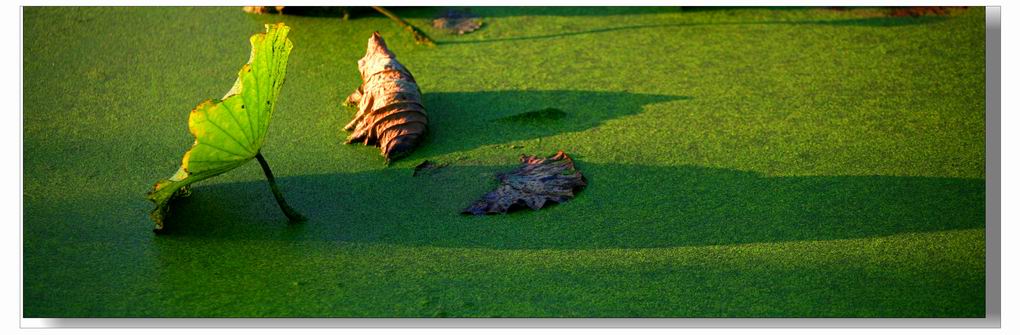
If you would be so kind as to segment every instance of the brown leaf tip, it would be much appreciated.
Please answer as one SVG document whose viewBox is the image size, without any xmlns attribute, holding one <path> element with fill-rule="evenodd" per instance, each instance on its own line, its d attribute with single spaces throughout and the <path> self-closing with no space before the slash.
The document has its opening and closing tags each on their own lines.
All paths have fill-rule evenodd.
<svg viewBox="0 0 1020 335">
<path fill-rule="evenodd" d="M 498 175 L 500 185 L 467 208 L 461 213 L 478 215 L 502 213 L 525 207 L 535 210 L 541 209 L 550 203 L 561 203 L 572 199 L 578 191 L 584 188 L 587 184 L 586 180 L 580 172 L 576 170 L 572 158 L 562 151 L 558 151 L 555 155 L 546 158 L 524 155 L 520 157 L 521 165 L 513 171 Z"/>
<path fill-rule="evenodd" d="M 383 55 L 388 58 L 395 58 L 395 55 L 389 50 L 385 41 L 381 35 L 377 30 L 372 35 L 368 40 L 365 57 L 367 58 L 372 56 L 376 54 Z"/>
</svg>

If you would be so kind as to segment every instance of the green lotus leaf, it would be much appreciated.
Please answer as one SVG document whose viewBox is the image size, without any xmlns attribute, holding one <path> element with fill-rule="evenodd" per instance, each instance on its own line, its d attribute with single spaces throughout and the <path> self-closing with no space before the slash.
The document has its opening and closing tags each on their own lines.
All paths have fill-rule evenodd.
<svg viewBox="0 0 1020 335">
<path fill-rule="evenodd" d="M 202 102 L 190 113 L 188 122 L 189 130 L 196 140 L 191 148 L 184 154 L 180 168 L 172 177 L 158 181 L 146 197 L 157 206 L 151 213 L 157 232 L 163 228 L 171 199 L 188 194 L 188 185 L 226 172 L 238 167 L 257 157 L 263 163 L 260 150 L 265 140 L 271 116 L 284 81 L 288 58 L 293 46 L 287 35 L 290 28 L 282 23 L 273 25 L 267 24 L 265 33 L 255 34 L 250 39 L 252 49 L 249 60 L 241 69 L 234 85 L 221 100 L 210 99 Z M 275 195 L 277 192 L 267 165 L 263 164 Z"/>
</svg>

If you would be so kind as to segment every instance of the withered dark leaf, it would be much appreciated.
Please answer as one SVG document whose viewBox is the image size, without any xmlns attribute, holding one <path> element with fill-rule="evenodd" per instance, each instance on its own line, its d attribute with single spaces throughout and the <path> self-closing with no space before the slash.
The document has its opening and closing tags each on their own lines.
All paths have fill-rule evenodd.
<svg viewBox="0 0 1020 335">
<path fill-rule="evenodd" d="M 433 19 L 433 28 L 442 29 L 452 34 L 462 34 L 474 31 L 480 28 L 483 22 L 476 15 L 466 12 L 454 10 L 449 10 Z"/>
<path fill-rule="evenodd" d="M 388 49 L 382 37 L 376 32 L 369 39 L 365 56 L 358 61 L 359 69 L 364 83 L 346 99 L 346 103 L 357 106 L 359 110 L 353 119 L 343 128 L 351 132 L 346 143 L 362 142 L 366 145 L 378 145 L 381 149 L 381 153 L 388 161 L 397 159 L 410 153 L 418 144 L 427 130 L 428 119 L 421 101 L 421 93 L 415 79 L 407 69 L 396 60 L 396 56 Z"/>
<path fill-rule="evenodd" d="M 494 190 L 484 195 L 481 199 L 462 211 L 461 213 L 479 215 L 501 213 L 526 206 L 534 210 L 538 210 L 550 202 L 561 203 L 573 198 L 575 194 L 586 186 L 586 181 L 582 174 L 575 169 L 572 159 L 562 151 L 558 151 L 555 155 L 547 158 L 540 158 L 536 156 L 521 155 L 521 166 L 509 173 L 497 175 L 500 185 Z"/>
</svg>

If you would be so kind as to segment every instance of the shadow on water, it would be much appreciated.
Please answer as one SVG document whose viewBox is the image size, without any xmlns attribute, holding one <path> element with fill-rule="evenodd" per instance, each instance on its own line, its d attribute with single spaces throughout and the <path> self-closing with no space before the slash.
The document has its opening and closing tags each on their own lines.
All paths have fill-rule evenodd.
<svg viewBox="0 0 1020 335">
<path fill-rule="evenodd" d="M 408 159 L 434 156 L 476 148 L 485 145 L 540 138 L 564 133 L 581 131 L 595 127 L 609 120 L 641 113 L 646 105 L 689 99 L 691 97 L 632 93 L 562 90 L 537 91 L 509 90 L 507 91 L 450 92 L 425 93 L 422 100 L 430 115 L 429 134 L 419 148 Z"/>
<path fill-rule="evenodd" d="M 679 12 L 686 10 L 679 7 L 605 7 L 595 6 L 579 7 L 565 6 L 543 7 L 502 7 L 480 6 L 427 7 L 383 6 L 388 10 L 403 18 L 430 19 L 449 10 L 457 10 L 470 12 L 483 18 L 489 18 L 523 16 L 599 16 L 655 14 Z M 383 15 L 370 7 L 364 6 L 330 7 L 302 6 L 288 6 L 283 12 L 288 15 L 341 18 L 345 9 L 351 20 L 363 17 L 383 17 Z"/>
<path fill-rule="evenodd" d="M 495 7 L 481 6 L 479 7 L 449 7 L 449 9 L 465 10 L 483 18 L 490 18 L 524 16 L 602 16 L 635 15 L 674 13 L 682 12 L 684 9 L 680 7 L 662 7 L 640 6 L 635 7 L 617 6 L 561 6 L 543 7 L 539 6 Z M 437 8 L 432 11 L 432 15 L 447 10 L 446 8 Z"/>
<path fill-rule="evenodd" d="M 453 9 L 470 12 L 484 20 L 488 18 L 527 16 L 610 16 L 664 14 L 685 12 L 690 13 L 749 10 L 788 11 L 807 11 L 824 9 L 820 7 L 653 7 L 595 6 L 582 7 L 570 6 L 540 7 L 465 7 L 461 6 L 447 7 L 402 7 L 386 6 L 387 9 L 404 18 L 413 19 L 431 19 L 448 10 Z M 695 23 L 697 22 L 679 22 L 675 24 L 653 25 L 641 25 L 601 28 L 583 31 L 537 36 L 529 39 L 562 36 L 567 36 L 623 30 L 663 27 L 776 24 L 802 25 L 862 26 L 887 27 L 934 23 L 949 19 L 949 16 L 935 16 L 927 15 L 915 17 L 872 16 L 844 19 L 818 20 L 758 21 Z M 345 7 L 314 7 L 288 6 L 285 11 L 287 15 L 328 18 L 332 17 L 341 18 L 345 10 L 352 20 L 363 17 L 384 16 L 370 7 L 357 6 Z M 441 44 L 482 43 L 524 39 L 530 38 L 495 39 L 480 41 L 436 41 Z M 853 10 L 844 8 L 840 11 Z"/>
<path fill-rule="evenodd" d="M 851 12 L 858 9 L 874 9 L 878 7 L 843 7 L 779 6 L 751 7 L 727 6 L 550 6 L 515 6 L 511 7 L 487 6 L 383 6 L 388 10 L 403 18 L 430 19 L 449 10 L 454 10 L 472 13 L 483 19 L 492 18 L 527 16 L 610 16 L 689 13 L 735 12 L 744 10 L 767 11 L 812 11 L 819 10 L 833 12 Z M 283 13 L 289 15 L 319 17 L 342 17 L 345 12 L 353 19 L 364 17 L 384 17 L 381 13 L 368 6 L 347 6 L 343 7 L 329 6 L 287 6 Z"/>
<path fill-rule="evenodd" d="M 503 249 L 568 249 L 641 248 L 739 244 L 743 243 L 848 239 L 907 233 L 980 228 L 984 226 L 984 181 L 979 179 L 869 176 L 831 176 L 769 177 L 750 172 L 693 166 L 667 167 L 577 163 L 590 183 L 574 200 L 537 211 L 524 210 L 505 215 L 465 216 L 458 212 L 495 185 L 493 174 L 513 167 L 513 161 L 504 166 L 448 166 L 423 177 L 412 177 L 412 170 L 393 168 L 354 174 L 331 174 L 284 177 L 279 180 L 290 202 L 311 219 L 306 223 L 289 227 L 274 203 L 265 183 L 260 181 L 196 186 L 191 197 L 176 202 L 163 239 L 194 239 L 360 242 L 416 246 L 459 247 Z"/>
<path fill-rule="evenodd" d="M 717 26 L 742 26 L 765 25 L 792 25 L 853 26 L 876 27 L 889 27 L 936 23 L 950 18 L 942 16 L 924 16 L 922 17 L 872 17 L 852 19 L 820 20 L 763 21 L 735 22 L 687 22 L 607 27 L 578 31 L 526 36 L 519 36 L 478 40 L 459 39 L 449 40 L 437 40 L 437 44 L 475 44 L 547 39 L 623 31 L 658 28 L 704 27 Z"/>
</svg>

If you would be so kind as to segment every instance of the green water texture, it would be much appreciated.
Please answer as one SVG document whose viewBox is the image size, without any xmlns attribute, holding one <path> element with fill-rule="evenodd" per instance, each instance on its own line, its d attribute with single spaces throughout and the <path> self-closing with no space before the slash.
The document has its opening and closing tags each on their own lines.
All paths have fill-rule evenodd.
<svg viewBox="0 0 1020 335">
<path fill-rule="evenodd" d="M 330 16 L 252 15 L 236 7 L 27 7 L 23 9 L 23 309 L 25 317 L 984 317 L 985 310 L 984 9 L 971 8 L 946 16 L 892 18 L 882 9 L 766 8 L 471 8 L 485 21 L 482 30 L 453 36 L 430 27 L 439 7 L 393 9 L 435 39 L 437 47 L 415 46 L 410 35 L 384 16 L 363 10 L 346 21 Z M 174 203 L 167 235 L 154 235 L 145 194 L 155 181 L 172 175 L 193 139 L 187 129 L 187 114 L 203 99 L 222 97 L 249 56 L 248 37 L 277 21 L 292 26 L 293 54 L 263 150 L 289 203 L 308 218 L 305 224 L 287 225 L 256 162 L 195 185 L 192 196 Z M 345 145 L 342 127 L 356 112 L 340 102 L 361 83 L 356 64 L 372 31 L 378 31 L 418 80 L 430 119 L 428 139 L 413 154 L 386 167 L 376 147 Z M 520 154 L 552 155 L 560 149 L 573 156 L 590 184 L 573 200 L 544 209 L 491 216 L 463 216 L 458 212 L 496 185 L 495 174 L 514 168 Z M 413 178 L 413 168 L 426 159 L 446 166 Z"/>
</svg>

